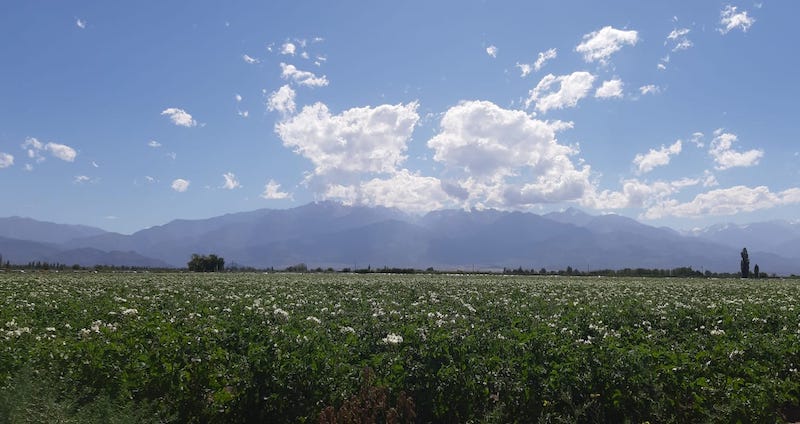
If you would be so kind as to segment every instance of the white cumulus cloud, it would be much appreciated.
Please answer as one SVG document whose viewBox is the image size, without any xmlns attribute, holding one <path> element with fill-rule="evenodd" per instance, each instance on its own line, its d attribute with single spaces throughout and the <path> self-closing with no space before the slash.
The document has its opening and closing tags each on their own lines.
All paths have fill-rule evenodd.
<svg viewBox="0 0 800 424">
<path fill-rule="evenodd" d="M 150 140 L 147 145 L 152 148 L 158 148 L 162 146 L 163 145 L 155 140 Z"/>
<path fill-rule="evenodd" d="M 77 153 L 74 149 L 69 146 L 62 144 L 54 143 L 50 142 L 45 145 L 45 149 L 50 152 L 52 156 L 64 161 L 72 162 L 76 159 Z"/>
<path fill-rule="evenodd" d="M 439 178 L 421 176 L 406 169 L 402 169 L 388 178 L 376 178 L 354 185 L 331 185 L 325 193 L 326 198 L 339 200 L 346 204 L 358 204 L 370 206 L 376 206 L 393 207 L 406 211 L 419 213 L 443 208 L 450 203 L 450 198 L 443 188 Z"/>
<path fill-rule="evenodd" d="M 535 109 L 545 114 L 548 110 L 576 106 L 579 100 L 587 96 L 592 87 L 595 76 L 588 72 L 582 71 L 578 71 L 571 74 L 556 77 L 552 74 L 548 74 L 539 82 L 535 88 L 530 91 L 530 96 L 525 102 L 526 108 L 535 103 Z"/>
<path fill-rule="evenodd" d="M 595 95 L 596 98 L 619 98 L 623 97 L 623 82 L 619 79 L 611 79 L 603 82 L 601 86 L 596 90 Z"/>
<path fill-rule="evenodd" d="M 183 179 L 178 178 L 180 179 L 176 179 L 171 183 L 171 187 L 174 191 L 179 192 L 184 192 L 188 190 L 190 183 L 190 181 Z"/>
<path fill-rule="evenodd" d="M 605 190 L 598 192 L 591 190 L 580 200 L 584 206 L 600 209 L 617 209 L 650 207 L 664 202 L 672 195 L 680 192 L 683 188 L 700 184 L 700 179 L 686 178 L 674 181 L 657 181 L 650 183 L 634 179 L 622 180 L 622 189 L 618 191 Z"/>
<path fill-rule="evenodd" d="M 296 109 L 295 98 L 296 92 L 288 85 L 284 85 L 277 90 L 271 93 L 267 101 L 267 106 L 270 111 L 277 111 L 284 114 L 293 114 Z"/>
<path fill-rule="evenodd" d="M 281 191 L 281 185 L 274 180 L 270 179 L 266 184 L 263 192 L 260 196 L 261 198 L 274 200 L 287 199 L 291 199 L 291 193 Z"/>
<path fill-rule="evenodd" d="M 29 158 L 34 160 L 39 163 L 45 160 L 44 156 L 41 154 L 44 152 L 49 152 L 51 156 L 67 162 L 73 162 L 77 156 L 77 152 L 70 146 L 62 144 L 49 142 L 45 144 L 41 142 L 37 139 L 32 137 L 28 137 L 21 147 L 25 149 Z"/>
<path fill-rule="evenodd" d="M 330 83 L 325 75 L 318 77 L 313 72 L 299 70 L 295 66 L 290 64 L 280 63 L 280 65 L 282 70 L 281 77 L 287 80 L 293 81 L 299 85 L 310 87 L 321 87 L 326 86 Z"/>
<path fill-rule="evenodd" d="M 281 54 L 294 56 L 296 52 L 296 48 L 295 44 L 290 42 L 287 42 L 282 45 L 281 50 Z"/>
<path fill-rule="evenodd" d="M 739 12 L 737 6 L 726 5 L 720 14 L 720 28 L 717 29 L 722 35 L 726 34 L 732 30 L 738 28 L 744 32 L 748 31 L 755 21 L 755 18 L 749 16 L 747 11 L 743 11 Z"/>
<path fill-rule="evenodd" d="M 599 61 L 602 65 L 606 63 L 612 54 L 618 51 L 625 45 L 635 45 L 638 41 L 638 33 L 634 30 L 622 30 L 616 29 L 610 26 L 606 27 L 583 36 L 583 41 L 574 49 L 581 54 L 586 62 L 592 62 Z"/>
<path fill-rule="evenodd" d="M 228 172 L 223 174 L 224 182 L 222 188 L 230 190 L 236 189 L 241 187 L 240 183 L 234 173 Z"/>
<path fill-rule="evenodd" d="M 14 164 L 14 156 L 6 153 L 0 152 L 0 169 L 4 168 L 8 168 Z"/>
<path fill-rule="evenodd" d="M 714 132 L 714 138 L 709 147 L 709 153 L 716 163 L 716 169 L 723 170 L 735 167 L 750 167 L 758 164 L 764 154 L 763 150 L 758 149 L 754 149 L 742 152 L 734 151 L 733 144 L 739 140 L 737 135 L 730 133 L 725 133 L 723 129 L 719 129 Z"/>
<path fill-rule="evenodd" d="M 404 154 L 407 148 L 407 144 L 416 125 L 420 118 L 417 112 L 418 105 L 414 102 L 409 104 L 385 105 L 347 109 L 339 114 L 332 114 L 326 105 L 319 103 L 303 107 L 301 111 L 289 119 L 276 124 L 276 131 L 285 146 L 310 160 L 315 166 L 315 175 L 346 173 L 393 173 L 406 158 Z"/>
<path fill-rule="evenodd" d="M 638 174 L 648 173 L 657 167 L 669 164 L 671 157 L 680 153 L 682 149 L 682 144 L 681 140 L 677 140 L 675 143 L 668 147 L 662 146 L 659 150 L 651 149 L 645 154 L 637 154 L 632 162 L 636 165 Z"/>
<path fill-rule="evenodd" d="M 774 194 L 767 186 L 749 187 L 740 185 L 728 188 L 712 190 L 705 193 L 698 194 L 692 201 L 682 203 L 672 199 L 662 202 L 650 208 L 644 213 L 644 217 L 650 219 L 657 219 L 670 216 L 675 217 L 694 218 L 712 215 L 732 215 L 743 212 L 748 212 L 780 206 L 800 203 L 800 188 L 791 188 Z"/>
<path fill-rule="evenodd" d="M 441 131 L 426 143 L 434 152 L 433 159 L 446 167 L 449 174 L 461 176 L 456 185 L 448 188 L 454 195 L 461 191 L 460 197 L 473 206 L 504 207 L 579 199 L 589 184 L 589 166 L 577 169 L 569 157 L 577 153 L 576 149 L 559 144 L 555 137 L 556 132 L 571 127 L 571 123 L 541 121 L 532 118 L 523 111 L 504 109 L 488 101 L 471 101 L 462 103 L 449 109 L 441 120 Z"/>
<path fill-rule="evenodd" d="M 194 127 L 198 124 L 193 118 L 191 114 L 187 113 L 185 110 L 177 108 L 168 108 L 161 112 L 161 116 L 167 116 L 174 124 L 178 126 L 189 127 Z"/>
<path fill-rule="evenodd" d="M 492 45 L 490 45 L 490 46 L 486 48 L 486 52 L 490 57 L 495 58 L 497 57 L 498 48 L 496 46 Z"/>
<path fill-rule="evenodd" d="M 260 63 L 259 59 L 255 58 L 252 57 L 246 54 L 245 53 L 242 57 L 243 61 L 249 64 L 255 64 Z"/>
</svg>

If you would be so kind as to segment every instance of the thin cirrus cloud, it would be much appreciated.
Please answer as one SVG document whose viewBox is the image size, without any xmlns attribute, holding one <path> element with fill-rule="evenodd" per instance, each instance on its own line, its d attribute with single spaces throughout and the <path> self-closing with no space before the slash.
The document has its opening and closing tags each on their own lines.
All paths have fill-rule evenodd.
<svg viewBox="0 0 800 424">
<path fill-rule="evenodd" d="M 607 26 L 599 30 L 592 32 L 583 36 L 583 41 L 574 49 L 581 54 L 586 62 L 598 62 L 606 65 L 611 55 L 622 49 L 626 45 L 634 46 L 638 41 L 638 32 L 634 30 L 622 30 L 616 29 L 610 26 Z"/>
<path fill-rule="evenodd" d="M 162 144 L 155 140 L 151 140 L 147 143 L 148 147 L 154 148 L 158 148 L 162 146 Z"/>
<path fill-rule="evenodd" d="M 182 109 L 178 108 L 168 108 L 161 112 L 161 116 L 166 116 L 170 119 L 172 123 L 178 126 L 189 127 L 194 127 L 198 124 L 193 118 L 191 114 Z"/>
<path fill-rule="evenodd" d="M 647 85 L 646 85 L 639 87 L 639 90 L 642 95 L 654 94 L 658 94 L 661 92 L 661 88 L 658 86 L 651 84 Z"/>
</svg>

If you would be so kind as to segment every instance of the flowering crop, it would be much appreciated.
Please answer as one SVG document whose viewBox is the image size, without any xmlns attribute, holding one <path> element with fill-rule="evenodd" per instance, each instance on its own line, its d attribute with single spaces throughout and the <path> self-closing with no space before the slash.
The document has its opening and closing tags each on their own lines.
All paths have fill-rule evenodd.
<svg viewBox="0 0 800 424">
<path fill-rule="evenodd" d="M 572 278 L 442 275 L 244 274 L 0 274 L 0 388 L 25 369 L 50 377 L 65 398 L 88 399 L 103 392 L 116 399 L 157 403 L 163 413 L 178 422 L 291 422 L 314 419 L 328 406 L 337 407 L 359 391 L 362 369 L 374 369 L 375 384 L 413 399 L 418 421 L 594 421 L 683 422 L 780 421 L 797 408 L 800 394 L 800 287 L 793 281 Z"/>
</svg>

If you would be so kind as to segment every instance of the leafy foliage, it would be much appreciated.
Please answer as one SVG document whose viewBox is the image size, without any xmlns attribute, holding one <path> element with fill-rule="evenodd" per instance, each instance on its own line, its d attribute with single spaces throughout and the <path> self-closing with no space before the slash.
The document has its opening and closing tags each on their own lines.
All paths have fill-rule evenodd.
<svg viewBox="0 0 800 424">
<path fill-rule="evenodd" d="M 743 248 L 741 255 L 741 259 L 740 264 L 741 274 L 742 278 L 749 278 L 750 270 L 750 265 L 749 256 L 746 248 Z"/>
<path fill-rule="evenodd" d="M 62 273 L 0 273 L 0 415 L 0 422 L 35 407 L 58 423 L 87 415 L 85 422 L 100 422 L 110 414 L 135 423 L 139 410 L 161 422 L 202 423 L 289 422 L 374 417 L 377 423 L 411 419 L 424 422 L 770 422 L 793 419 L 800 408 L 800 287 L 789 281 L 589 278 L 492 276 L 344 274 L 102 274 Z"/>
<path fill-rule="evenodd" d="M 208 255 L 209 256 L 203 255 L 193 254 L 190 261 L 187 264 L 189 271 L 200 272 L 218 272 L 224 270 L 224 259 L 214 254 Z"/>
</svg>

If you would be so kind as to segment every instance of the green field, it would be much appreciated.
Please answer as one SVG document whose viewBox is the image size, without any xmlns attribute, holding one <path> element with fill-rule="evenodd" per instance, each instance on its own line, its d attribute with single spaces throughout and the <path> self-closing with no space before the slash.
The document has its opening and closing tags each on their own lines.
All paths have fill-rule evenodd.
<svg viewBox="0 0 800 424">
<path fill-rule="evenodd" d="M 800 288 L 796 281 L 767 280 L 637 279 L 426 275 L 262 274 L 134 274 L 2 273 L 0 279 L 0 422 L 319 422 L 321 414 L 341 420 L 348 414 L 375 414 L 377 421 L 458 422 L 778 422 L 795 419 L 800 391 Z"/>
</svg>

